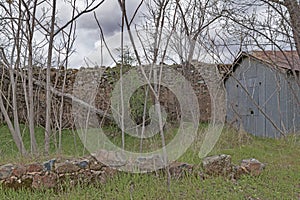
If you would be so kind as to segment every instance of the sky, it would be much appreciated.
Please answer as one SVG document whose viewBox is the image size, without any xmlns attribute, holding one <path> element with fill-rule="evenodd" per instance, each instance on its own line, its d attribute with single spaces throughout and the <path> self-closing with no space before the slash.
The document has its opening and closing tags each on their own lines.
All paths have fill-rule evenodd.
<svg viewBox="0 0 300 200">
<path fill-rule="evenodd" d="M 89 66 L 93 67 L 94 65 L 102 66 L 114 66 L 115 64 L 108 52 L 102 44 L 101 48 L 100 31 L 92 12 L 89 14 L 85 14 L 77 20 L 77 25 L 76 40 L 74 46 L 75 52 L 70 59 L 70 68 L 77 68 Z M 118 52 L 115 48 L 120 48 L 121 44 L 121 10 L 117 0 L 107 0 L 96 10 L 97 18 L 102 26 L 105 38 L 110 50 L 114 56 L 115 60 L 119 61 Z M 70 19 L 71 15 L 71 8 L 63 1 L 58 1 L 58 22 L 62 24 Z M 141 0 L 126 0 L 126 8 L 130 20 Z M 229 64 L 230 59 L 240 50 L 238 45 L 229 47 L 234 53 L 226 52 L 226 48 L 220 50 L 223 55 L 224 53 L 225 62 Z M 141 8 L 134 22 L 136 24 L 140 24 L 143 20 L 142 14 L 144 14 L 147 10 L 145 5 L 141 7 Z M 210 31 L 212 38 L 217 34 L 222 34 L 222 27 L 217 24 L 211 27 Z M 143 53 L 142 45 L 139 41 L 136 32 L 133 30 L 134 40 L 135 40 L 138 52 Z M 266 9 L 262 7 L 258 7 L 256 11 L 256 16 L 262 20 L 266 15 L 262 12 Z M 128 32 L 124 32 L 125 45 L 131 46 L 129 41 Z M 85 0 L 77 0 L 79 9 L 83 9 Z M 178 61 L 174 53 L 168 51 L 168 55 L 172 57 L 170 60 Z M 144 30 L 138 29 L 140 35 L 145 36 L 146 33 Z M 197 50 L 197 54 L 203 54 L 201 50 Z M 233 40 L 229 37 L 224 37 L 225 40 Z M 198 57 L 197 59 L 205 62 L 207 61 Z M 250 15 L 252 9 L 251 7 L 248 14 Z M 147 41 L 146 36 L 146 42 L 151 43 L 151 41 Z M 231 41 L 227 41 L 225 42 L 232 43 Z M 166 39 L 161 40 L 166 42 Z M 211 60 L 214 60 L 212 55 Z M 101 54 L 101 50 L 102 49 L 102 57 Z M 95 0 L 100 1 L 102 0 Z"/>
<path fill-rule="evenodd" d="M 99 28 L 94 18 L 93 13 L 82 15 L 77 22 L 77 37 L 74 46 L 76 52 L 73 55 L 70 60 L 70 68 L 78 68 L 82 66 L 96 66 L 94 65 L 112 66 L 116 65 L 106 49 L 102 43 L 102 57 L 101 54 L 101 50 L 100 33 Z M 121 42 L 121 10 L 117 0 L 107 0 L 96 10 L 97 18 L 102 26 L 106 41 L 111 51 L 114 56 L 115 60 L 119 61 L 118 52 L 115 48 L 120 48 Z M 60 0 L 58 11 L 58 16 L 62 23 L 71 17 L 71 10 Z M 126 0 L 126 8 L 129 18 L 131 18 L 135 10 L 138 6 L 140 2 L 139 0 Z M 141 8 L 134 22 L 136 24 L 140 24 L 143 19 L 142 15 L 147 11 L 145 4 Z M 133 31 L 134 38 L 139 52 L 143 53 L 142 45 L 139 41 L 136 31 Z M 169 63 L 180 62 L 174 53 L 168 53 L 172 61 Z M 125 45 L 131 46 L 129 41 L 129 37 L 127 31 L 125 31 Z M 145 31 L 139 29 L 139 34 L 145 36 Z M 81 9 L 84 5 L 78 5 Z M 216 30 L 212 30 L 212 34 L 214 34 Z M 79 1 L 80 2 L 84 2 L 83 0 Z M 231 48 L 237 48 L 236 46 Z"/>
<path fill-rule="evenodd" d="M 75 52 L 70 58 L 68 67 L 72 68 L 76 68 L 99 65 L 108 66 L 114 66 L 115 64 L 106 49 L 101 42 L 100 37 L 101 37 L 99 28 L 95 19 L 93 13 L 83 15 L 76 20 L 76 39 L 73 48 Z M 218 41 L 216 36 L 220 35 L 221 41 L 226 45 L 233 44 L 240 41 L 240 37 L 237 37 L 237 33 L 228 33 L 228 27 L 223 28 L 220 21 L 214 21 L 203 33 L 209 32 L 209 37 L 205 36 L 200 36 L 197 42 L 202 44 L 197 44 L 197 48 L 193 59 L 197 59 L 202 62 L 219 62 L 215 60 L 217 49 L 220 53 L 228 55 L 229 59 L 240 50 L 238 45 L 229 47 L 235 52 L 232 54 L 226 52 L 226 48 L 220 50 L 216 43 Z M 121 11 L 118 0 L 105 0 L 103 4 L 95 10 L 98 19 L 103 28 L 104 36 L 109 48 L 114 56 L 116 61 L 120 61 L 119 53 L 116 49 L 121 47 Z M 183 55 L 183 61 L 187 56 L 185 55 L 189 50 L 190 41 L 183 30 L 178 27 L 177 32 L 172 32 L 172 36 L 169 45 L 165 45 L 172 27 L 165 25 L 163 30 L 168 34 L 163 34 L 161 46 L 169 48 L 166 55 L 170 57 L 166 63 L 171 64 L 180 62 L 178 54 Z M 71 19 L 72 8 L 68 2 L 75 2 L 72 0 L 62 0 L 57 2 L 57 14 L 56 23 L 61 27 Z M 36 31 L 35 42 L 41 46 L 37 49 L 37 60 L 44 57 L 38 55 L 46 55 L 48 45 L 45 39 L 45 32 L 41 31 Z M 262 22 L 266 20 L 265 8 L 261 6 L 255 7 L 256 11 L 252 11 L 253 7 L 249 7 L 249 13 L 245 12 L 252 18 L 252 14 Z M 145 31 L 139 26 L 138 32 L 143 38 L 143 44 L 147 47 L 153 47 L 153 39 L 149 35 L 154 29 Z M 129 20 L 134 12 L 142 0 L 126 0 L 126 8 Z M 147 9 L 144 3 L 130 28 L 135 29 L 134 23 L 140 25 L 146 21 L 143 14 L 147 13 Z M 151 54 L 141 55 L 145 53 L 137 36 L 137 32 L 133 30 L 133 36 L 136 43 L 137 49 L 143 60 Z M 40 4 L 37 16 L 41 18 L 44 9 L 49 9 L 48 17 L 51 10 L 47 3 L 48 1 L 43 1 L 43 4 Z M 83 10 L 85 6 L 84 2 L 100 2 L 103 0 L 76 0 L 77 4 L 76 6 L 79 10 Z M 124 31 L 125 46 L 131 46 L 127 31 Z M 197 55 L 209 57 L 207 51 L 211 50 L 211 61 L 204 60 Z M 12 39 L 5 34 L 2 42 L 4 44 Z M 170 20 L 173 20 L 172 11 L 174 9 L 171 4 L 168 8 L 170 12 Z M 243 46 L 247 45 L 253 48 L 253 42 L 244 42 Z M 49 17 L 43 22 L 44 26 L 48 26 Z M 249 31 L 240 27 L 246 33 L 251 35 L 253 31 Z M 272 17 L 273 23 L 279 23 L 276 17 Z M 61 38 L 58 35 L 55 39 L 58 44 Z M 270 32 L 269 34 L 279 40 L 279 37 Z M 53 58 L 53 66 L 57 65 Z M 145 0 L 145 2 L 154 2 L 149 0 Z M 244 19 L 244 14 L 240 19 Z M 160 49 L 161 54 L 164 49 Z M 153 52 L 153 49 L 147 49 Z M 266 40 L 263 37 L 263 42 Z"/>
<path fill-rule="evenodd" d="M 89 14 L 85 14 L 78 19 L 77 23 L 77 27 L 76 40 L 74 46 L 76 52 L 73 55 L 70 60 L 70 67 L 75 68 L 87 65 L 86 60 L 91 65 L 102 65 L 109 66 L 114 64 L 107 51 L 103 50 L 103 58 L 102 63 L 100 57 L 100 33 L 99 28 L 92 12 Z M 120 32 L 121 28 L 121 12 L 120 7 L 117 0 L 106 0 L 96 11 L 97 17 L 102 26 L 106 41 L 112 52 L 116 55 L 118 53 L 115 49 L 120 47 L 120 40 L 121 36 Z M 58 10 L 58 16 L 59 20 L 62 24 L 66 21 L 71 18 L 71 10 L 69 6 L 62 1 L 59 1 Z M 127 0 L 126 2 L 127 6 L 126 7 L 130 19 L 140 2 L 136 0 Z M 141 19 L 140 15 L 135 18 L 135 23 L 138 23 Z M 83 8 L 83 5 L 79 5 L 78 4 L 79 8 Z M 143 12 L 144 7 L 142 7 L 140 11 Z M 126 40 L 128 43 L 128 38 Z"/>
</svg>

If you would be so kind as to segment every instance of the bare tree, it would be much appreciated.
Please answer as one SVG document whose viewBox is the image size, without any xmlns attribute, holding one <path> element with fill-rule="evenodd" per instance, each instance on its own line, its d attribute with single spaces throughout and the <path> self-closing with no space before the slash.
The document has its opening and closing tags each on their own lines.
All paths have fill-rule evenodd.
<svg viewBox="0 0 300 200">
<path fill-rule="evenodd" d="M 28 48 L 28 70 L 27 74 L 28 82 L 28 96 L 27 93 L 26 88 L 26 84 L 24 86 L 24 97 L 28 99 L 24 101 L 29 103 L 27 105 L 28 115 L 27 113 L 29 124 L 30 140 L 31 148 L 31 152 L 35 154 L 37 153 L 37 145 L 35 137 L 35 133 L 34 128 L 35 124 L 34 103 L 33 98 L 34 100 L 33 85 L 33 80 L 32 82 L 33 74 L 32 76 L 33 64 L 34 59 L 33 56 L 34 45 L 33 38 L 33 34 L 35 31 L 35 20 L 37 5 L 37 1 L 32 1 L 32 5 L 27 3 L 29 2 L 22 1 L 22 5 L 24 6 L 26 11 L 25 12 L 27 17 L 26 24 L 27 36 L 28 40 L 27 44 Z M 26 79 L 27 78 L 23 79 L 23 83 L 25 83 L 26 83 Z"/>
<path fill-rule="evenodd" d="M 291 28 L 292 29 L 293 37 L 295 44 L 299 56 L 300 58 L 300 2 L 297 0 L 260 0 L 263 2 L 271 6 L 282 18 Z M 276 7 L 277 6 L 271 3 L 274 3 L 284 7 L 287 11 L 289 16 L 286 16 L 284 12 L 284 9 Z"/>
<path fill-rule="evenodd" d="M 276 69 L 280 69 L 282 63 L 278 62 L 278 59 L 270 54 L 270 50 L 277 55 L 281 55 L 291 70 L 289 70 L 292 74 L 297 84 L 292 86 L 288 85 L 289 89 L 292 90 L 292 97 L 299 106 L 299 98 L 297 92 L 300 86 L 298 76 L 293 63 L 299 59 L 299 53 L 294 54 L 295 50 L 298 52 L 298 46 L 297 42 L 299 35 L 297 35 L 298 29 L 295 25 L 297 20 L 295 10 L 299 9 L 299 3 L 296 1 L 278 1 L 266 0 L 246 1 L 230 1 L 230 7 L 235 8 L 222 13 L 227 22 L 222 24 L 222 30 L 217 30 L 212 41 L 214 48 L 218 45 L 217 49 L 225 49 L 231 59 L 236 57 L 237 53 L 240 51 L 252 52 L 254 50 L 260 50 L 266 61 L 271 63 Z M 273 128 L 284 137 L 288 132 L 286 125 L 283 119 L 283 112 L 280 105 L 286 103 L 281 101 L 283 86 L 280 84 L 285 81 L 289 82 L 290 76 L 286 76 L 286 80 L 282 80 L 282 75 L 274 75 L 273 79 L 277 82 L 273 95 L 267 98 L 276 98 L 277 105 L 276 114 L 279 118 L 279 123 L 276 117 L 271 115 L 265 111 L 264 107 L 267 102 L 263 105 L 253 98 L 253 91 L 249 91 L 249 88 L 244 83 L 245 80 L 239 80 L 242 78 L 233 77 L 245 94 L 255 106 Z M 222 61 L 226 57 L 218 56 L 218 62 Z M 242 77 L 247 77 L 246 74 L 241 74 Z M 293 10 L 291 6 L 293 4 Z"/>
<path fill-rule="evenodd" d="M 30 23 L 31 23 L 28 15 L 22 11 L 22 2 L 18 1 L 17 3 L 1 3 L 2 18 L 8 23 L 2 24 L 2 29 L 1 36 L 4 43 L 8 42 L 6 50 L 2 49 L 2 57 L 1 61 L 2 63 L 3 71 L 8 71 L 9 73 L 10 87 L 11 85 L 12 102 L 11 107 L 13 114 L 12 116 L 9 115 L 9 111 L 3 107 L 3 100 L 4 94 L 2 92 L 1 99 L 1 110 L 5 117 L 5 121 L 7 122 L 12 135 L 15 142 L 21 154 L 25 155 L 27 152 L 24 146 L 21 135 L 19 123 L 17 96 L 18 79 L 20 77 L 17 72 L 19 71 L 24 59 L 23 54 L 25 49 L 23 44 L 28 45 L 29 52 L 32 53 L 32 35 L 30 32 L 34 26 L 29 28 Z M 36 142 L 34 136 L 34 132 L 30 127 L 31 144 L 31 148 L 32 152 L 36 153 Z M 29 53 L 28 60 L 32 66 L 32 57 Z M 28 116 L 31 114 L 29 108 Z M 7 106 L 11 103 L 7 101 Z M 22 29 L 29 30 L 26 32 Z M 29 85 L 29 90 L 32 89 Z"/>
<path fill-rule="evenodd" d="M 30 1 L 21 0 L 17 1 L 1 1 L 0 4 L 1 21 L 6 23 L 1 23 L 0 42 L 1 40 L 1 62 L 4 72 L 6 69 L 9 73 L 9 77 L 10 83 L 8 94 L 11 94 L 12 100 L 10 101 L 9 97 L 5 98 L 7 94 L 2 93 L 1 98 L 1 110 L 13 136 L 15 142 L 19 150 L 23 154 L 27 154 L 22 139 L 19 125 L 20 121 L 20 115 L 22 114 L 18 108 L 18 83 L 21 78 L 26 106 L 30 137 L 31 149 L 31 153 L 37 153 L 37 147 L 34 130 L 35 122 L 40 120 L 35 118 L 35 104 L 34 100 L 35 96 L 34 89 L 35 84 L 43 85 L 38 82 L 33 75 L 33 68 L 38 67 L 44 67 L 44 60 L 46 60 L 47 71 L 46 80 L 46 117 L 45 140 L 45 153 L 49 154 L 51 128 L 51 92 L 55 89 L 51 87 L 50 70 L 53 67 L 55 55 L 64 57 L 64 64 L 68 66 L 68 60 L 72 50 L 72 45 L 74 41 L 75 26 L 75 22 L 78 18 L 87 13 L 92 12 L 100 6 L 105 0 L 100 1 L 94 0 L 85 2 L 85 7 L 79 11 L 78 6 L 78 2 L 75 0 L 68 2 L 73 11 L 71 18 L 65 23 L 61 25 L 57 23 L 57 16 L 56 1 Z M 64 41 L 62 45 L 66 49 L 64 54 L 57 48 L 56 39 L 60 39 Z M 43 54 L 48 43 L 48 54 Z M 69 28 L 68 33 L 64 30 Z M 60 123 L 62 117 L 60 113 Z M 12 110 L 12 115 L 9 114 Z"/>
</svg>

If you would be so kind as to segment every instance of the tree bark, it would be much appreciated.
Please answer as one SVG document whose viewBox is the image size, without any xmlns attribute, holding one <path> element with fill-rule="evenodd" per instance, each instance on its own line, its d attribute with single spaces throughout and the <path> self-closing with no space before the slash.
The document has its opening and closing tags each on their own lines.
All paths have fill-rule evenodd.
<svg viewBox="0 0 300 200">
<path fill-rule="evenodd" d="M 300 58 L 300 7 L 299 3 L 295 0 L 286 0 L 285 2 L 285 6 L 287 9 L 289 13 L 290 17 L 290 21 L 292 29 L 294 40 L 297 52 Z"/>
<path fill-rule="evenodd" d="M 51 125 L 51 87 L 50 72 L 52 60 L 52 53 L 54 38 L 55 19 L 56 7 L 56 0 L 53 0 L 52 7 L 51 25 L 50 32 L 48 51 L 47 63 L 46 86 L 46 126 L 45 131 L 44 152 L 47 156 L 49 153 L 50 145 Z"/>
<path fill-rule="evenodd" d="M 28 44 L 28 71 L 28 105 L 29 105 L 28 118 L 29 126 L 30 138 L 31 152 L 34 154 L 38 153 L 37 152 L 37 145 L 35 136 L 35 132 L 34 128 L 35 124 L 34 103 L 33 82 L 33 76 L 32 72 L 33 66 L 33 35 L 35 28 L 35 20 L 33 16 L 30 27 L 30 23 L 28 23 L 28 29 L 29 29 L 28 33 L 29 37 Z M 34 1 L 33 15 L 34 16 L 35 16 L 36 10 L 37 0 Z M 27 14 L 30 16 L 30 13 Z"/>
<path fill-rule="evenodd" d="M 300 58 L 300 5 L 299 1 L 295 0 L 268 0 L 271 2 L 279 4 L 285 7 L 286 7 L 287 10 L 289 14 L 290 20 L 289 18 L 291 29 L 292 27 L 293 36 L 295 44 L 296 49 L 299 56 Z"/>
</svg>

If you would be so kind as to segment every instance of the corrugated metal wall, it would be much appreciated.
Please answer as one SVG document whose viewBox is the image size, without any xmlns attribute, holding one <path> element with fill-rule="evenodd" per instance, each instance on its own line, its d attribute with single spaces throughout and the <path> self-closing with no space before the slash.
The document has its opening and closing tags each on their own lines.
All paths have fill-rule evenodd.
<svg viewBox="0 0 300 200">
<path fill-rule="evenodd" d="M 300 108 L 299 103 L 295 97 L 295 93 L 300 98 L 300 91 L 295 79 L 287 75 L 258 61 L 245 56 L 242 61 L 231 76 L 226 80 L 225 85 L 227 92 L 227 122 L 257 136 L 272 137 L 279 137 L 283 134 L 294 132 L 300 130 Z"/>
</svg>

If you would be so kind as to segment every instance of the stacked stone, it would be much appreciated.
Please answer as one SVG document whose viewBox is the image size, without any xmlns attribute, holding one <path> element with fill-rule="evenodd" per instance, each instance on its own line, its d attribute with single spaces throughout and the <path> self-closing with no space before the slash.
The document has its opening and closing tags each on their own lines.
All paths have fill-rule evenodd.
<svg viewBox="0 0 300 200">
<path fill-rule="evenodd" d="M 265 164 L 261 163 L 261 162 L 254 158 L 248 159 L 244 159 L 242 160 L 240 165 L 236 165 L 232 164 L 230 155 L 220 154 L 222 155 L 217 155 L 204 158 L 202 163 L 204 171 L 204 173 L 209 175 L 216 176 L 226 176 L 236 180 L 237 179 L 242 175 L 246 175 L 259 176 L 262 172 L 265 167 Z"/>
<path fill-rule="evenodd" d="M 130 162 L 124 163 L 112 160 L 120 156 L 111 152 L 103 152 L 106 150 L 102 150 L 102 160 L 105 156 L 105 160 L 113 162 L 114 166 L 109 167 L 100 162 L 97 157 L 91 156 L 80 159 L 72 160 L 58 161 L 55 159 L 50 160 L 43 163 L 33 163 L 25 165 L 9 164 L 0 166 L 0 181 L 3 187 L 17 189 L 23 188 L 36 189 L 47 189 L 68 186 L 74 186 L 78 184 L 104 184 L 116 175 L 118 171 L 128 170 L 132 167 Z M 240 165 L 235 165 L 231 163 L 231 156 L 223 154 L 204 158 L 202 164 L 202 168 L 187 163 L 179 162 L 169 162 L 168 167 L 155 171 L 155 175 L 160 174 L 165 175 L 166 169 L 168 169 L 170 174 L 173 179 L 179 179 L 187 176 L 196 176 L 202 179 L 217 176 L 223 176 L 235 181 L 242 175 L 246 175 L 259 176 L 265 167 L 265 165 L 256 159 L 252 158 L 242 160 Z M 145 162 L 145 159 L 140 158 L 139 160 L 143 160 L 143 163 L 149 164 L 153 163 L 151 159 Z M 143 173 L 154 173 L 151 171 L 147 171 L 147 166 L 141 166 L 145 167 Z M 155 156 L 154 159 L 158 160 Z"/>
<path fill-rule="evenodd" d="M 7 164 L 0 167 L 0 179 L 2 183 L 3 187 L 17 189 L 21 188 L 42 189 L 46 189 L 55 188 L 62 185 L 67 185 L 72 186 L 81 183 L 91 184 L 92 183 L 105 183 L 108 177 L 110 177 L 115 174 L 116 170 L 105 166 L 91 157 L 83 159 L 70 161 L 68 160 L 56 163 L 55 159 L 50 160 L 43 163 L 34 163 L 25 165 L 21 165 Z"/>
<path fill-rule="evenodd" d="M 179 65 L 172 66 L 166 66 L 176 70 L 186 78 L 191 84 L 198 98 L 200 110 L 200 121 L 209 121 L 211 109 L 210 95 L 204 79 L 203 79 L 199 70 L 192 66 L 187 69 L 183 69 L 183 66 Z M 91 68 L 103 72 L 98 83 L 98 88 L 94 104 L 99 109 L 111 113 L 110 108 L 110 99 L 113 88 L 120 77 L 120 66 L 112 68 L 101 67 Z M 45 124 L 46 92 L 45 88 L 46 82 L 46 69 L 38 68 L 33 68 L 34 86 L 35 119 L 37 124 L 44 126 Z M 50 76 L 52 87 L 56 89 L 57 91 L 72 95 L 73 93 L 73 87 L 78 73 L 90 68 L 72 69 L 66 69 L 62 67 L 60 68 L 51 68 Z M 171 121 L 176 121 L 180 115 L 180 106 L 174 94 L 167 88 L 161 86 L 160 97 L 161 105 L 165 108 L 168 114 L 168 119 Z M 17 83 L 17 94 L 19 118 L 20 123 L 27 123 L 27 111 L 24 93 L 23 83 L 20 74 L 26 75 L 26 69 L 21 69 Z M 63 128 L 72 128 L 74 120 L 72 116 L 72 100 L 65 97 L 63 103 Z M 52 119 L 56 119 L 58 114 L 60 111 L 61 96 L 53 94 L 52 99 L 52 105 L 58 105 L 57 107 L 53 106 Z M 8 91 L 10 83 L 8 73 L 4 68 L 2 73 L 6 75 L 2 81 L 3 85 L 1 89 L 4 93 L 7 99 L 11 99 L 10 94 Z M 123 71 L 124 75 L 128 71 L 134 67 L 125 67 Z M 10 109 L 9 113 L 12 117 L 12 112 Z M 164 74 L 164 76 L 168 76 L 168 74 Z"/>
</svg>

